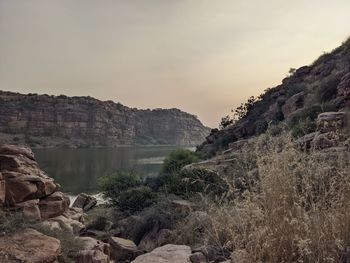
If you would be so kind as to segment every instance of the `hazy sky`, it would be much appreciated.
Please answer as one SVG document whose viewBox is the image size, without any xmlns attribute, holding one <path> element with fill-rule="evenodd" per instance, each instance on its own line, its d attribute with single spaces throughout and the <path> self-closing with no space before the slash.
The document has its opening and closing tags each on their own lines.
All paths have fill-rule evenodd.
<svg viewBox="0 0 350 263">
<path fill-rule="evenodd" d="M 197 115 L 204 123 L 213 127 L 217 125 L 220 118 L 251 95 L 258 95 L 267 88 L 279 84 L 290 68 L 309 64 L 325 51 L 329 51 L 341 44 L 350 34 L 350 0 L 168 0 L 0 0 L 0 89 L 9 91 L 74 95 L 88 95 L 104 100 L 113 100 L 132 107 L 147 108 L 167 108 L 176 107 Z"/>
</svg>

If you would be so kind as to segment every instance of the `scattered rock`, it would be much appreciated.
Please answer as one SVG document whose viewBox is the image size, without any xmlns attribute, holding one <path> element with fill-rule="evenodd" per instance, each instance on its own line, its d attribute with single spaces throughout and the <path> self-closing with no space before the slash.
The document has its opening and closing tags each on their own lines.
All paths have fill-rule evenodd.
<svg viewBox="0 0 350 263">
<path fill-rule="evenodd" d="M 332 132 L 336 132 L 344 127 L 346 120 L 346 113 L 344 112 L 325 112 L 320 114 L 319 113 L 317 120 L 317 129 L 322 133 Z"/>
<path fill-rule="evenodd" d="M 111 259 L 115 260 L 117 262 L 131 260 L 135 259 L 138 255 L 142 254 L 133 241 L 117 237 L 111 237 L 110 236 L 109 241 L 111 252 Z"/>
<path fill-rule="evenodd" d="M 98 250 L 80 250 L 78 254 L 75 261 L 77 263 L 108 263 L 110 262 L 108 257 L 109 256 Z"/>
<path fill-rule="evenodd" d="M 97 202 L 97 199 L 91 196 L 84 193 L 82 193 L 78 195 L 72 206 L 72 207 L 76 208 L 80 208 L 84 210 L 82 211 L 86 211 L 85 212 L 89 210 L 95 206 L 96 206 Z"/>
<path fill-rule="evenodd" d="M 0 260 L 6 258 L 10 258 L 16 260 L 15 262 L 34 263 L 55 263 L 61 251 L 60 241 L 52 237 L 47 236 L 40 233 L 35 230 L 31 229 L 26 229 L 22 231 L 10 236 L 0 237 Z"/>
<path fill-rule="evenodd" d="M 190 263 L 191 248 L 187 246 L 183 245 L 175 245 L 170 244 L 163 246 L 155 249 L 151 252 L 137 257 L 132 263 L 151 263 L 149 262 L 156 263 Z"/>
</svg>

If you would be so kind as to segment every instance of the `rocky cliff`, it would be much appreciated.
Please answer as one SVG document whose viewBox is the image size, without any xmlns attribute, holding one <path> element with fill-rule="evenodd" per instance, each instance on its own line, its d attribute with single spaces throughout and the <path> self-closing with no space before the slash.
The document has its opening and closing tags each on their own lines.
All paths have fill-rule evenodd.
<svg viewBox="0 0 350 263">
<path fill-rule="evenodd" d="M 265 132 L 270 126 L 282 124 L 287 125 L 296 137 L 301 137 L 306 134 L 316 131 L 317 126 L 316 121 L 318 114 L 329 111 L 343 111 L 348 112 L 350 105 L 350 38 L 339 47 L 334 50 L 330 53 L 324 54 L 309 66 L 304 66 L 298 69 L 291 69 L 289 76 L 282 80 L 281 84 L 273 88 L 267 89 L 265 93 L 256 98 L 250 98 L 247 103 L 243 103 L 236 111 L 236 120 L 232 120 L 232 124 L 228 125 L 220 130 L 214 129 L 203 144 L 198 147 L 199 152 L 206 157 L 211 157 L 224 150 L 229 148 L 230 143 L 251 137 Z"/>
<path fill-rule="evenodd" d="M 170 109 L 140 110 L 109 101 L 102 101 L 89 97 L 79 97 L 55 96 L 31 94 L 25 95 L 17 93 L 0 91 L 0 139 L 5 142 L 18 143 L 27 143 L 34 147 L 48 147 L 61 146 L 84 147 L 130 145 L 196 145 L 202 142 L 210 131 L 194 116 L 176 109 Z"/>
</svg>

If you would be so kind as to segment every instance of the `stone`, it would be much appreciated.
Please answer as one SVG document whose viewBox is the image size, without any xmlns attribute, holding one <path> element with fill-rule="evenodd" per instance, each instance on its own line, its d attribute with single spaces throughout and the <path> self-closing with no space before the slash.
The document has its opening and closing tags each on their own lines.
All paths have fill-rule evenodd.
<svg viewBox="0 0 350 263">
<path fill-rule="evenodd" d="M 61 215 L 53 218 L 50 218 L 49 221 L 57 222 L 62 230 L 71 232 L 73 234 L 77 234 L 81 231 L 80 230 L 84 228 L 84 225 L 80 222 L 71 218 Z"/>
<path fill-rule="evenodd" d="M 340 138 L 339 135 L 334 132 L 328 132 L 326 133 L 322 133 L 316 134 L 312 142 L 312 147 L 319 150 L 338 146 L 340 142 Z"/>
<path fill-rule="evenodd" d="M 200 252 L 196 252 L 190 255 L 190 261 L 193 263 L 206 263 L 208 262 L 204 254 Z"/>
<path fill-rule="evenodd" d="M 16 204 L 16 207 L 20 208 L 22 210 L 23 214 L 26 218 L 38 220 L 41 220 L 41 215 L 40 210 L 38 205 L 39 201 L 39 199 L 32 199 L 34 200 L 30 200 L 20 203 Z"/>
<path fill-rule="evenodd" d="M 305 96 L 305 92 L 300 92 L 290 97 L 285 103 L 282 107 L 282 111 L 285 117 L 290 115 L 297 110 L 303 107 L 304 103 Z"/>
<path fill-rule="evenodd" d="M 98 250 L 82 250 L 80 251 L 79 251 L 75 261 L 75 263 L 108 263 L 110 262 L 108 257 L 109 256 Z"/>
<path fill-rule="evenodd" d="M 33 263 L 52 263 L 56 261 L 61 252 L 61 248 L 60 241 L 52 237 L 47 236 L 42 234 L 35 230 L 31 229 L 26 229 L 10 236 L 0 237 L 0 260 L 3 258 L 10 258 L 16 260 L 16 262 Z"/>
<path fill-rule="evenodd" d="M 115 260 L 117 262 L 123 261 L 132 260 L 142 253 L 138 249 L 136 245 L 133 241 L 117 237 L 110 237 L 108 242 L 110 245 L 111 259 Z"/>
<path fill-rule="evenodd" d="M 62 193 L 60 192 L 56 192 L 40 200 L 38 205 L 41 213 L 41 217 L 42 219 L 46 219 L 58 216 L 64 213 L 69 207 L 70 201 L 68 197 Z"/>
<path fill-rule="evenodd" d="M 180 215 L 184 216 L 188 215 L 192 210 L 193 212 L 194 204 L 186 200 L 179 199 L 177 200 L 172 200 L 171 202 L 171 206 L 177 214 L 182 214 Z"/>
<path fill-rule="evenodd" d="M 336 132 L 343 128 L 345 126 L 346 122 L 346 113 L 344 112 L 325 112 L 320 114 L 319 113 L 317 120 L 317 130 L 321 132 L 322 133 L 332 132 Z"/>
<path fill-rule="evenodd" d="M 310 149 L 311 147 L 312 142 L 317 134 L 319 133 L 317 132 L 312 132 L 314 133 L 307 134 L 296 140 L 296 144 L 302 149 Z"/>
<path fill-rule="evenodd" d="M 101 241 L 88 237 L 78 237 L 79 241 L 83 244 L 83 248 L 82 250 L 78 252 L 78 254 L 76 258 L 76 263 L 90 263 L 88 262 L 95 263 L 109 263 L 110 261 L 110 248 L 109 244 L 107 244 Z"/>
<path fill-rule="evenodd" d="M 47 176 L 45 172 L 40 169 L 34 158 L 34 155 L 30 149 L 26 147 L 11 145 L 6 145 L 0 145 L 0 171 L 2 175 L 2 179 L 0 181 L 0 200 L 4 190 L 5 190 L 5 205 L 14 207 L 18 203 L 20 203 L 34 199 L 38 199 L 43 198 L 53 193 L 57 190 L 58 186 L 55 184 L 53 179 Z M 5 189 L 3 186 L 4 182 L 5 180 Z"/>
<path fill-rule="evenodd" d="M 175 245 L 169 244 L 155 249 L 151 252 L 143 255 L 138 256 L 132 263 L 151 263 L 149 262 L 156 263 L 190 263 L 191 248 L 187 246 L 183 245 Z"/>
<path fill-rule="evenodd" d="M 97 199 L 89 195 L 82 193 L 78 195 L 72 206 L 72 207 L 79 208 L 83 209 L 83 211 L 87 211 L 94 207 L 97 203 Z"/>
</svg>

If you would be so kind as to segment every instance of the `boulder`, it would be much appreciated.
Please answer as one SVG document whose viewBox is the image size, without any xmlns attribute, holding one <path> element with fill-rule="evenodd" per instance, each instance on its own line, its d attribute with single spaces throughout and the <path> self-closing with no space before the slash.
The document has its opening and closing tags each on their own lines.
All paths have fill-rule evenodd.
<svg viewBox="0 0 350 263">
<path fill-rule="evenodd" d="M 80 250 L 76 258 L 75 263 L 108 263 L 110 262 L 108 256 L 102 252 L 98 250 L 82 250 L 81 252 Z"/>
<path fill-rule="evenodd" d="M 38 205 L 39 201 L 39 199 L 34 199 L 32 200 L 31 200 L 16 204 L 16 207 L 21 209 L 25 217 L 30 219 L 41 220 L 41 215 L 40 210 Z"/>
<path fill-rule="evenodd" d="M 5 205 L 14 207 L 16 204 L 35 199 L 40 199 L 52 194 L 58 189 L 58 186 L 53 179 L 47 176 L 45 172 L 40 169 L 34 158 L 34 155 L 30 149 L 26 147 L 11 145 L 0 145 L 0 172 L 2 175 L 0 181 L 0 200 L 3 200 L 3 192 L 5 192 Z"/>
<path fill-rule="evenodd" d="M 35 230 L 31 229 L 26 229 L 15 234 L 10 236 L 0 237 L 0 262 L 7 262 L 4 260 L 9 258 L 14 259 L 15 262 L 34 263 L 52 263 L 56 261 L 61 251 L 60 241 L 52 237 L 47 236 L 40 233 Z"/>
<path fill-rule="evenodd" d="M 305 92 L 301 92 L 292 96 L 288 99 L 287 99 L 285 103 L 282 107 L 282 111 L 284 115 L 285 116 L 289 116 L 290 114 L 303 107 L 304 104 Z"/>
<path fill-rule="evenodd" d="M 346 122 L 346 113 L 344 112 L 325 112 L 320 114 L 319 113 L 317 120 L 317 130 L 321 132 L 322 133 L 332 132 L 336 132 L 343 128 L 345 126 Z"/>
<path fill-rule="evenodd" d="M 78 252 L 78 254 L 76 258 L 76 263 L 109 263 L 110 257 L 110 246 L 107 244 L 98 240 L 88 237 L 80 237 L 78 238 L 83 244 L 84 249 Z"/>
<path fill-rule="evenodd" d="M 317 133 L 312 142 L 312 147 L 319 150 L 333 147 L 337 147 L 339 144 L 341 139 L 340 138 L 338 134 L 334 132 L 329 132 L 325 133 Z"/>
<path fill-rule="evenodd" d="M 61 215 L 56 217 L 48 219 L 49 222 L 57 222 L 62 230 L 67 231 L 73 234 L 78 234 L 80 230 L 84 228 L 84 225 L 80 222 L 76 220 Z"/>
<path fill-rule="evenodd" d="M 64 213 L 69 207 L 70 201 L 68 197 L 62 193 L 60 192 L 56 192 L 46 197 L 41 199 L 39 202 L 39 207 L 42 219 L 46 219 L 58 216 Z"/>
<path fill-rule="evenodd" d="M 4 205 L 5 203 L 6 190 L 5 187 L 5 179 L 4 181 L 0 172 L 0 207 Z"/>
<path fill-rule="evenodd" d="M 190 263 L 191 248 L 187 246 L 183 245 L 175 245 L 169 244 L 155 249 L 151 252 L 143 255 L 138 256 L 132 263 L 151 263 L 149 262 L 156 263 Z"/>
<path fill-rule="evenodd" d="M 136 245 L 133 241 L 117 237 L 110 237 L 108 243 L 109 241 L 110 246 L 111 258 L 117 262 L 124 261 L 128 261 L 132 260 L 142 253 L 139 251 Z"/>
<path fill-rule="evenodd" d="M 73 204 L 72 207 L 76 208 L 80 208 L 84 210 L 82 211 L 87 211 L 94 207 L 97 203 L 97 199 L 89 195 L 82 193 L 78 195 Z"/>
</svg>

